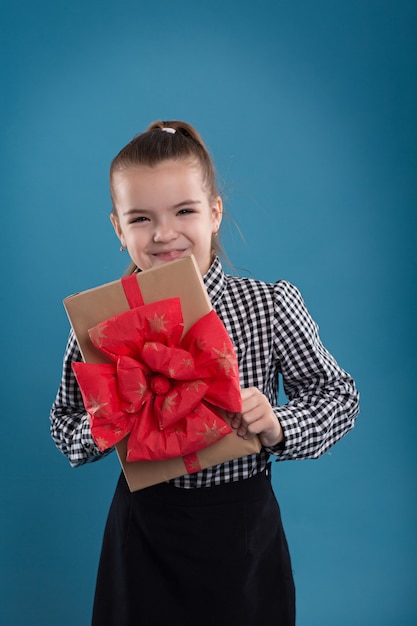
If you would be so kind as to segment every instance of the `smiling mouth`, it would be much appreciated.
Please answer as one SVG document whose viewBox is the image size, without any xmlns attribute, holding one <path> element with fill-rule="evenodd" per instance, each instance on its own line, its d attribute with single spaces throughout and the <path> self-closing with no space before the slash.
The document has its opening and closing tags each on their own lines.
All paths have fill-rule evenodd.
<svg viewBox="0 0 417 626">
<path fill-rule="evenodd" d="M 163 260 L 174 260 L 181 257 L 185 255 L 187 251 L 185 250 L 168 250 L 166 251 L 162 251 L 153 253 L 152 256 L 158 259 Z"/>
</svg>

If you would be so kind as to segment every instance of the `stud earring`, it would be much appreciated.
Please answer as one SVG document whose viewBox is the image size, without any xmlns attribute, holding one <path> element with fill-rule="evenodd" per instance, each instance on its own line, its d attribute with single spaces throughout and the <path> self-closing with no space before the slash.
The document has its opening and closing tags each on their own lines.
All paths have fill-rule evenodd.
<svg viewBox="0 0 417 626">
<path fill-rule="evenodd" d="M 126 245 L 122 245 L 120 248 L 120 252 L 125 252 L 127 248 Z"/>
</svg>

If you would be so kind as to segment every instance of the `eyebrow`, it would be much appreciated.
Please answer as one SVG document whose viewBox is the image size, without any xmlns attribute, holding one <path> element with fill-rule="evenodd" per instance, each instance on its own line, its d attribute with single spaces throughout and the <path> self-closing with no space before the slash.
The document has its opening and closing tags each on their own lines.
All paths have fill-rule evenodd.
<svg viewBox="0 0 417 626">
<path fill-rule="evenodd" d="M 201 204 L 201 201 L 197 200 L 193 200 L 189 199 L 191 200 L 180 201 L 182 202 L 176 204 L 171 208 L 176 209 L 186 206 Z M 124 216 L 132 215 L 137 213 L 146 214 L 152 213 L 152 210 L 133 208 L 123 213 Z"/>
</svg>

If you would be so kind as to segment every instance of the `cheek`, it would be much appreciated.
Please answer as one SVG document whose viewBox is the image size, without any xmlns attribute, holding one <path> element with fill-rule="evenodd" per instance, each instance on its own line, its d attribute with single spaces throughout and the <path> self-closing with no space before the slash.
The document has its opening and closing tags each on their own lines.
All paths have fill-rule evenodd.
<svg viewBox="0 0 417 626">
<path fill-rule="evenodd" d="M 150 242 L 150 238 L 149 234 L 142 229 L 134 229 L 126 231 L 126 243 L 131 252 L 137 256 L 144 254 L 148 247 Z"/>
<path fill-rule="evenodd" d="M 144 242 L 143 237 L 136 233 L 130 233 L 132 232 L 128 233 L 127 232 L 126 241 L 128 245 L 132 250 L 132 251 L 141 252 L 144 246 Z"/>
</svg>

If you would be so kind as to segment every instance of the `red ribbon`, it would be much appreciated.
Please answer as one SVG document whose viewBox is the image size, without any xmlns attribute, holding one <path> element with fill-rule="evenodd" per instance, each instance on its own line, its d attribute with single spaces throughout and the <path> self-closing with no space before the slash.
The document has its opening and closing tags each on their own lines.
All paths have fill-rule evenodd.
<svg viewBox="0 0 417 626">
<path fill-rule="evenodd" d="M 89 331 L 91 341 L 113 361 L 103 364 L 73 363 L 73 369 L 82 394 L 85 406 L 90 416 L 93 437 L 101 450 L 108 449 L 129 434 L 127 460 L 158 460 L 191 455 L 222 438 L 232 430 L 221 416 L 221 411 L 240 412 L 241 402 L 238 366 L 233 345 L 221 321 L 213 310 L 202 318 L 183 336 L 183 319 L 179 299 L 169 299 L 131 309 L 97 325 Z M 189 458 L 190 471 L 195 464 L 195 455 Z"/>
</svg>

